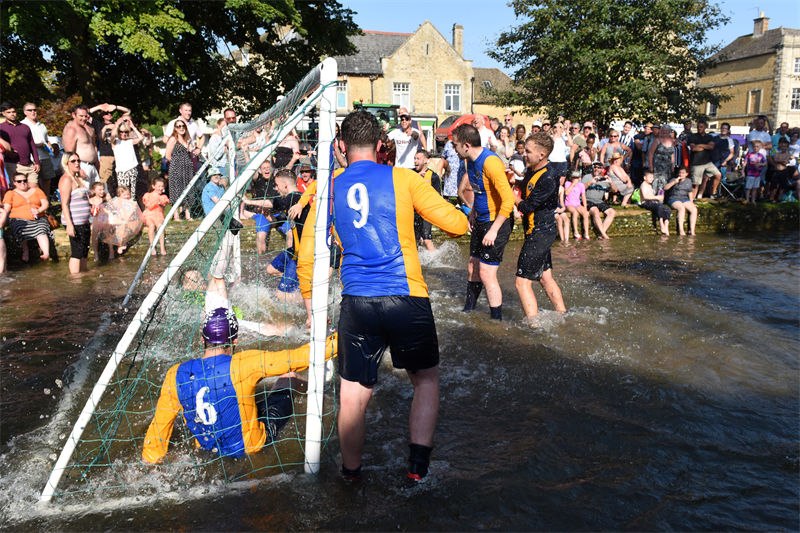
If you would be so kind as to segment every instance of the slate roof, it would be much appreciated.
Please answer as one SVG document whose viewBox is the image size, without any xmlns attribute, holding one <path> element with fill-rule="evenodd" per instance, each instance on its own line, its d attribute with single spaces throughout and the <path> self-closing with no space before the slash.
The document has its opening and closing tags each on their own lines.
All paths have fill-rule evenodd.
<svg viewBox="0 0 800 533">
<path fill-rule="evenodd" d="M 475 96 L 474 103 L 489 104 L 493 103 L 493 99 L 489 96 L 485 82 L 488 81 L 493 89 L 501 91 L 512 89 L 513 83 L 511 78 L 499 69 L 495 68 L 473 68 L 475 80 Z"/>
<path fill-rule="evenodd" d="M 364 31 L 362 35 L 351 36 L 350 40 L 357 50 L 355 54 L 347 56 L 334 56 L 338 65 L 338 73 L 343 74 L 356 74 L 367 75 L 371 74 L 382 75 L 381 58 L 391 55 L 413 34 L 409 33 L 400 33 L 369 31 Z"/>
<path fill-rule="evenodd" d="M 712 57 L 713 61 L 717 62 L 732 61 L 762 55 L 774 53 L 780 46 L 784 35 L 800 35 L 800 30 L 780 27 L 765 32 L 761 37 L 753 38 L 752 34 L 741 36 L 725 47 Z"/>
</svg>

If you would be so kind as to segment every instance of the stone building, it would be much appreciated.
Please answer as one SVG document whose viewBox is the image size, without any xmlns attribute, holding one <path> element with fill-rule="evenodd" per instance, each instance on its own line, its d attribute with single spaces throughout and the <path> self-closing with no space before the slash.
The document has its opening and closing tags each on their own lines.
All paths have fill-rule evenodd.
<svg viewBox="0 0 800 533">
<path fill-rule="evenodd" d="M 698 110 L 709 117 L 710 127 L 715 128 L 721 122 L 728 122 L 733 126 L 747 126 L 756 115 L 767 115 L 771 126 L 775 127 L 782 122 L 787 122 L 792 126 L 800 126 L 800 30 L 780 27 L 768 30 L 769 19 L 762 13 L 754 22 L 754 33 L 739 37 L 719 51 L 713 58 L 717 63 L 699 78 L 698 82 L 701 87 L 715 89 L 731 98 L 716 105 L 708 102 Z"/>
<path fill-rule="evenodd" d="M 352 55 L 336 57 L 339 73 L 339 82 L 337 90 L 337 109 L 340 114 L 345 114 L 353 109 L 353 102 L 398 104 L 407 107 L 419 122 L 441 122 L 449 116 L 475 112 L 485 113 L 502 119 L 509 109 L 494 106 L 486 89 L 491 85 L 506 89 L 513 81 L 499 69 L 483 69 L 473 67 L 472 61 L 463 58 L 463 26 L 454 23 L 450 42 L 428 21 L 424 21 L 414 33 L 395 33 L 368 31 L 351 38 L 358 52 Z M 533 117 L 515 114 L 515 122 L 523 122 L 529 128 Z"/>
</svg>

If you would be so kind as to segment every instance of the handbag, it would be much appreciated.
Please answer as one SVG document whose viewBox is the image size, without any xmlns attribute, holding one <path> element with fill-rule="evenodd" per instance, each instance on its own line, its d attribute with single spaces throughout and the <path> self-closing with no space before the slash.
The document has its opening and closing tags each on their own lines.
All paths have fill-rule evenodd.
<svg viewBox="0 0 800 533">
<path fill-rule="evenodd" d="M 51 229 L 52 230 L 56 229 L 60 227 L 60 223 L 58 219 L 53 215 L 51 213 L 47 212 L 45 216 Z"/>
</svg>

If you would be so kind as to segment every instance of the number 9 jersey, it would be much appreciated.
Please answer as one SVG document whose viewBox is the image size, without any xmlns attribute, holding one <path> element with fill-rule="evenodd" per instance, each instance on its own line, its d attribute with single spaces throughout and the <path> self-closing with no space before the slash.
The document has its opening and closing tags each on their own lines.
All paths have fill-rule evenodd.
<svg viewBox="0 0 800 533">
<path fill-rule="evenodd" d="M 343 295 L 372 297 L 387 296 L 429 297 L 422 274 L 414 231 L 414 211 L 452 237 L 463 235 L 469 229 L 466 217 L 412 170 L 381 165 L 369 160 L 361 160 L 353 163 L 333 181 L 333 223 L 343 249 L 341 272 Z"/>
</svg>

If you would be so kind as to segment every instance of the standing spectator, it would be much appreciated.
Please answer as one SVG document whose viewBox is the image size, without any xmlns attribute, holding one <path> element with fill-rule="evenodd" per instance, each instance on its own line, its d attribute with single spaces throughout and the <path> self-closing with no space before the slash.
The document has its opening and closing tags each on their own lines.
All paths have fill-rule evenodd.
<svg viewBox="0 0 800 533">
<path fill-rule="evenodd" d="M 139 164 L 136 155 L 135 146 L 142 142 L 142 137 L 127 113 L 117 120 L 112 130 L 110 140 L 112 144 L 115 162 L 115 169 L 118 186 L 126 187 L 130 192 L 132 197 L 136 199 L 136 187 L 139 176 L 138 171 Z"/>
<path fill-rule="evenodd" d="M 634 143 L 635 132 L 633 129 L 633 123 L 630 121 L 626 121 L 623 126 L 620 138 L 620 142 L 632 150 Z M 632 152 L 629 153 L 632 155 Z"/>
<path fill-rule="evenodd" d="M 272 200 L 278 196 L 275 181 L 272 176 L 272 165 L 268 158 L 260 166 L 257 174 L 251 181 L 250 188 L 251 198 L 257 202 L 264 200 Z M 265 254 L 268 248 L 272 226 L 275 226 L 272 212 L 270 208 L 264 207 L 258 203 L 254 203 L 249 209 L 254 212 L 253 217 L 256 224 L 256 248 L 258 254 Z"/>
<path fill-rule="evenodd" d="M 114 171 L 114 166 L 115 160 L 111 137 L 112 132 L 114 128 L 113 111 L 120 111 L 123 113 L 130 113 L 130 109 L 118 105 L 103 103 L 89 109 L 89 113 L 93 114 L 100 110 L 100 118 L 93 119 L 92 123 L 97 141 L 97 145 L 99 157 L 99 175 L 100 179 L 103 183 L 107 183 Z"/>
<path fill-rule="evenodd" d="M 784 139 L 789 143 L 791 139 L 789 132 L 789 126 L 788 122 L 782 122 L 780 125 L 778 130 L 776 130 L 771 139 L 771 145 L 773 149 L 777 147 L 780 139 Z"/>
<path fill-rule="evenodd" d="M 570 154 L 570 161 L 574 161 L 577 156 L 577 153 L 586 146 L 586 140 L 591 133 L 593 136 L 593 124 L 587 121 L 584 124 L 581 132 L 573 136 Z"/>
<path fill-rule="evenodd" d="M 602 169 L 602 163 L 599 162 L 599 152 L 597 148 L 595 148 L 596 137 L 594 133 L 590 133 L 585 140 L 585 145 L 577 154 L 575 158 L 575 165 L 573 170 L 579 170 L 581 175 L 590 174 L 596 162 Z"/>
<path fill-rule="evenodd" d="M 524 142 L 526 138 L 526 130 L 525 125 L 520 123 L 516 126 L 515 133 L 515 138 L 517 142 L 521 141 Z"/>
<path fill-rule="evenodd" d="M 511 156 L 515 153 L 515 144 L 510 137 L 510 130 L 504 126 L 499 129 L 497 142 L 495 151 L 507 167 Z"/>
<path fill-rule="evenodd" d="M 333 207 L 336 230 L 344 249 L 341 269 L 342 293 L 338 346 L 341 402 L 337 421 L 342 459 L 342 475 L 349 479 L 360 479 L 365 430 L 365 413 L 377 381 L 380 362 L 386 348 L 390 347 L 394 366 L 406 370 L 414 388 L 409 417 L 410 456 L 407 477 L 416 482 L 427 476 L 439 406 L 439 350 L 434 319 L 416 248 L 411 240 L 413 215 L 415 211 L 453 236 L 466 233 L 467 223 L 463 216 L 409 170 L 382 166 L 376 163 L 376 151 L 381 132 L 376 118 L 363 110 L 347 115 L 342 125 L 342 141 L 349 165 L 333 182 Z M 472 128 L 474 141 L 480 151 L 478 132 L 470 126 L 460 126 Z M 455 134 L 456 150 L 460 151 L 460 137 Z"/>
<path fill-rule="evenodd" d="M 713 161 L 720 173 L 724 182 L 727 176 L 728 164 L 735 158 L 735 145 L 734 140 L 730 135 L 730 124 L 724 121 L 720 126 L 720 134 L 714 140 Z M 716 188 L 712 192 L 712 196 L 716 196 L 717 192 Z"/>
<path fill-rule="evenodd" d="M 612 128 L 608 130 L 608 140 L 601 149 L 600 156 L 600 162 L 607 166 L 610 165 L 611 157 L 615 154 L 619 154 L 623 156 L 623 160 L 627 157 L 631 150 L 625 145 L 620 142 L 620 133 Z"/>
<path fill-rule="evenodd" d="M 207 144 L 207 159 L 210 165 L 224 175 L 227 175 L 228 159 L 228 154 L 229 148 L 227 143 L 223 145 L 225 142 L 225 134 L 223 130 L 227 124 L 224 118 L 221 118 L 216 121 L 216 125 L 211 135 Z"/>
<path fill-rule="evenodd" d="M 693 124 L 691 120 L 685 120 L 682 125 L 683 125 L 683 130 L 678 136 L 678 140 L 683 143 L 687 141 L 688 137 L 693 134 L 692 130 Z"/>
<path fill-rule="evenodd" d="M 747 134 L 747 141 L 748 145 L 752 146 L 753 141 L 757 140 L 762 143 L 762 147 L 768 154 L 772 148 L 772 138 L 769 133 L 766 123 L 766 117 L 763 115 L 759 115 L 753 122 L 753 129 Z"/>
<path fill-rule="evenodd" d="M 307 157 L 303 157 L 300 161 L 298 172 L 298 177 L 296 181 L 296 188 L 303 194 L 314 178 L 311 158 Z"/>
<path fill-rule="evenodd" d="M 687 144 L 691 153 L 691 167 L 692 179 L 695 186 L 693 198 L 702 198 L 707 186 L 707 181 L 710 176 L 713 179 L 712 188 L 715 192 L 721 179 L 721 174 L 712 161 L 712 156 L 714 148 L 714 139 L 706 130 L 708 125 L 706 119 L 702 119 L 697 121 L 697 133 L 687 136 Z"/>
<path fill-rule="evenodd" d="M 455 151 L 466 161 L 467 173 L 465 177 L 472 189 L 474 196 L 470 218 L 472 229 L 468 270 L 468 285 L 464 311 L 473 311 L 480 293 L 485 286 L 490 308 L 491 319 L 502 320 L 502 291 L 497 278 L 497 271 L 502 260 L 504 250 L 512 230 L 511 217 L 514 205 L 514 196 L 508 182 L 503 165 L 499 158 L 481 145 L 481 139 L 477 128 L 467 124 L 463 124 L 454 130 L 453 135 Z"/>
<path fill-rule="evenodd" d="M 459 175 L 459 169 L 461 160 L 454 148 L 453 142 L 450 138 L 444 146 L 441 155 L 447 162 L 447 173 L 444 177 L 443 192 L 443 196 L 451 200 L 457 196 L 458 185 L 461 179 Z"/>
<path fill-rule="evenodd" d="M 664 185 L 672 178 L 674 169 L 676 165 L 676 154 L 675 147 L 673 143 L 672 131 L 669 127 L 665 127 L 660 130 L 659 135 L 651 144 L 647 156 L 647 168 L 651 169 L 654 175 L 653 188 L 657 191 L 664 189 Z"/>
<path fill-rule="evenodd" d="M 563 124 L 559 122 L 552 127 L 548 133 L 552 137 L 553 143 L 553 148 L 549 155 L 549 169 L 557 183 L 560 182 L 561 178 L 567 176 L 568 166 L 568 158 L 571 151 L 571 139 L 568 145 L 565 135 Z"/>
<path fill-rule="evenodd" d="M 25 124 L 18 122 L 16 108 L 6 101 L 0 105 L 0 112 L 6 120 L 4 123 L 0 124 L 0 138 L 9 143 L 12 149 L 4 155 L 6 169 L 9 177 L 13 177 L 18 174 L 24 175 L 29 186 L 38 187 L 38 175 L 40 168 L 39 155 L 30 128 Z"/>
<path fill-rule="evenodd" d="M 89 182 L 81 166 L 82 161 L 78 155 L 72 152 L 65 152 L 62 158 L 62 165 L 66 170 L 59 180 L 59 191 L 61 196 L 62 206 L 61 222 L 65 227 L 70 240 L 71 253 L 69 263 L 69 272 L 74 275 L 87 270 L 87 260 L 91 239 L 89 189 Z"/>
<path fill-rule="evenodd" d="M 759 140 L 754 140 L 751 144 L 752 148 L 745 158 L 745 173 L 746 177 L 745 190 L 745 202 L 755 204 L 758 198 L 758 194 L 761 184 L 761 177 L 763 170 L 767 165 L 767 160 L 764 152 L 763 143 Z"/>
<path fill-rule="evenodd" d="M 168 178 L 170 203 L 175 204 L 191 180 L 194 172 L 191 156 L 194 150 L 194 145 L 189 135 L 186 123 L 179 119 L 174 122 L 173 132 L 167 141 L 165 157 L 169 164 Z M 186 220 L 192 220 L 189 202 L 185 202 L 182 207 Z M 174 221 L 180 220 L 180 208 L 174 214 Z"/>
<path fill-rule="evenodd" d="M 89 108 L 84 105 L 77 105 L 72 112 L 72 120 L 65 125 L 62 136 L 62 141 L 64 152 L 76 153 L 80 161 L 80 167 L 90 184 L 100 179 L 97 168 L 98 160 L 95 131 L 89 123 Z M 64 164 L 63 168 L 65 172 L 70 171 Z M 62 166 L 65 160 L 62 155 Z"/>
<path fill-rule="evenodd" d="M 203 132 L 204 122 L 192 118 L 192 104 L 185 102 L 179 105 L 179 116 L 171 120 L 164 128 L 164 142 L 167 143 L 172 135 L 176 124 L 180 121 L 186 126 L 189 139 L 192 143 L 193 147 L 191 153 L 194 157 L 198 156 L 205 140 Z"/>
<path fill-rule="evenodd" d="M 641 131 L 634 135 L 634 141 L 631 158 L 631 178 L 634 184 L 638 187 L 642 182 L 644 169 L 647 165 L 647 151 L 645 147 L 646 140 L 652 132 L 652 124 L 648 122 Z"/>
<path fill-rule="evenodd" d="M 426 149 L 425 138 L 418 129 L 412 128 L 412 120 L 410 114 L 406 113 L 399 116 L 400 122 L 400 128 L 391 130 L 388 134 L 388 138 L 394 145 L 396 152 L 394 166 L 412 169 L 414 168 L 414 158 L 419 148 Z"/>
<path fill-rule="evenodd" d="M 23 107 L 25 117 L 21 122 L 30 128 L 34 143 L 37 149 L 40 166 L 38 181 L 39 181 L 39 186 L 47 197 L 49 198 L 51 191 L 51 181 L 55 176 L 55 171 L 52 162 L 52 149 L 48 141 L 48 131 L 46 126 L 38 120 L 38 108 L 33 102 L 26 102 Z M 37 186 L 32 183 L 31 187 Z"/>
</svg>

